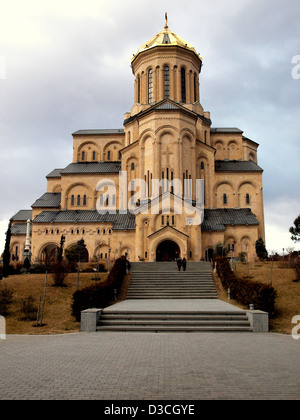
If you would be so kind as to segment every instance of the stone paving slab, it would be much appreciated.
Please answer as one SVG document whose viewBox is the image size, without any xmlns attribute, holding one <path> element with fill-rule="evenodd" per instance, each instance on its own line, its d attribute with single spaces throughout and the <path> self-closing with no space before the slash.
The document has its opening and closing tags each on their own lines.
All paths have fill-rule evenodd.
<svg viewBox="0 0 300 420">
<path fill-rule="evenodd" d="M 288 336 L 278 334 L 198 333 L 194 334 L 104 333 L 81 333 L 51 336 L 7 336 L 7 340 L 0 340 L 0 399 L 59 400 L 162 400 L 248 400 L 300 400 L 300 341 Z"/>
<path fill-rule="evenodd" d="M 108 313 L 113 312 L 124 311 L 137 312 L 141 311 L 150 312 L 159 311 L 168 312 L 168 311 L 172 312 L 176 311 L 181 312 L 193 311 L 202 312 L 244 312 L 243 310 L 227 302 L 216 299 L 140 299 L 136 300 L 127 299 L 104 309 L 103 312 Z"/>
</svg>

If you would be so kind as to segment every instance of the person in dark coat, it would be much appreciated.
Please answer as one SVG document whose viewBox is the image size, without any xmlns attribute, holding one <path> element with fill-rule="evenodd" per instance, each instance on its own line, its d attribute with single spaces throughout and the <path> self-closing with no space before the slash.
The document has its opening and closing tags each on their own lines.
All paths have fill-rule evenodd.
<svg viewBox="0 0 300 420">
<path fill-rule="evenodd" d="M 181 271 L 182 261 L 181 257 L 180 256 L 177 260 L 178 271 Z"/>
<path fill-rule="evenodd" d="M 186 271 L 187 262 L 185 257 L 184 259 L 183 257 L 182 263 L 183 271 Z"/>
</svg>

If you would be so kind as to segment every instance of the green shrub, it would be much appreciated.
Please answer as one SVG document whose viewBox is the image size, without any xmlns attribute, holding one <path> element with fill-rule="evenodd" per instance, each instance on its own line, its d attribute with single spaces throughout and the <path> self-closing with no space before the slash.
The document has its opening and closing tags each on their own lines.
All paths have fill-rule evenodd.
<svg viewBox="0 0 300 420">
<path fill-rule="evenodd" d="M 103 308 L 108 306 L 114 299 L 115 294 L 114 289 L 118 293 L 122 284 L 124 277 L 126 273 L 126 261 L 125 257 L 120 257 L 122 258 L 117 259 L 112 269 L 105 282 L 98 283 L 89 287 L 76 291 L 73 295 L 72 314 L 79 323 L 80 319 L 80 315 L 81 311 L 91 308 Z"/>
<path fill-rule="evenodd" d="M 37 313 L 37 306 L 35 305 L 35 301 L 32 295 L 28 296 L 28 297 L 21 300 L 21 310 L 23 314 L 23 315 L 21 318 L 22 321 L 32 321 L 36 319 Z"/>
<path fill-rule="evenodd" d="M 3 287 L 5 288 L 0 289 L 0 315 L 5 316 L 9 315 L 9 309 L 12 303 L 13 303 L 13 299 L 14 291 L 8 287 Z"/>
<path fill-rule="evenodd" d="M 261 283 L 261 282 L 238 278 L 233 272 L 227 259 L 223 257 L 216 257 L 213 261 L 217 263 L 217 272 L 223 286 L 226 290 L 230 287 L 230 293 L 232 298 L 237 300 L 240 303 L 247 306 L 253 304 L 256 309 L 268 312 L 271 315 L 274 311 L 275 302 L 276 296 L 276 292 L 274 288 L 267 284 Z"/>
<path fill-rule="evenodd" d="M 68 264 L 63 260 L 61 261 L 57 261 L 52 263 L 50 269 L 50 270 L 54 283 L 53 285 L 56 287 L 65 287 L 64 281 L 68 274 L 70 270 Z"/>
</svg>

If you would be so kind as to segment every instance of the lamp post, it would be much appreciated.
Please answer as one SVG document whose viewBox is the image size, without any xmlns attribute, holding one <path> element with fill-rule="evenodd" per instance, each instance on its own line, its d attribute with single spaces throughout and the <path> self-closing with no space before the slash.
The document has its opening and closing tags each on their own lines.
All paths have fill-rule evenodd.
<svg viewBox="0 0 300 420">
<path fill-rule="evenodd" d="M 108 272 L 110 272 L 110 258 L 111 248 L 109 248 L 108 251 Z"/>
</svg>

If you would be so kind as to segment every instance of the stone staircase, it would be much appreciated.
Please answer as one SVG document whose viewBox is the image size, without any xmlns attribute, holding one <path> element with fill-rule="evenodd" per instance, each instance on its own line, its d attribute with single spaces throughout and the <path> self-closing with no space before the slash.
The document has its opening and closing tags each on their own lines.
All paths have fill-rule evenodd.
<svg viewBox="0 0 300 420">
<path fill-rule="evenodd" d="M 179 272 L 175 263 L 132 263 L 132 276 L 126 299 L 124 303 L 128 302 L 131 310 L 114 309 L 114 306 L 103 310 L 96 331 L 125 332 L 206 332 L 247 332 L 252 331 L 246 312 L 239 310 L 215 310 L 220 306 L 213 303 L 218 303 L 217 293 L 214 285 L 210 263 L 189 263 L 186 272 Z M 204 303 L 198 304 L 198 300 Z M 201 310 L 195 309 L 201 307 Z"/>
<path fill-rule="evenodd" d="M 172 262 L 164 263 L 132 263 L 132 269 L 131 280 L 127 295 L 127 299 L 217 299 L 217 293 L 214 284 L 211 271 L 211 267 L 209 263 L 189 263 L 186 271 L 178 271 L 176 263 Z"/>
<path fill-rule="evenodd" d="M 132 332 L 185 332 L 248 332 L 252 331 L 249 321 L 245 312 L 191 312 L 166 312 L 162 311 L 158 312 L 142 312 L 144 311 L 134 312 L 119 311 L 115 312 L 103 313 L 98 324 L 97 331 Z"/>
</svg>

